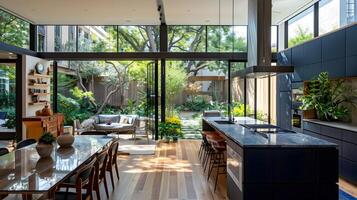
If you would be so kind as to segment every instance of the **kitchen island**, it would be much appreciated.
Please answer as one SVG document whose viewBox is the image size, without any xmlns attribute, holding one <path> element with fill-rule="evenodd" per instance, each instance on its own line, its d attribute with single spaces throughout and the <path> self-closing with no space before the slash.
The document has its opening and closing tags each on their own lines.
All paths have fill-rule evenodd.
<svg viewBox="0 0 357 200">
<path fill-rule="evenodd" d="M 203 131 L 210 131 L 215 130 L 226 140 L 227 146 L 227 190 L 229 199 L 246 200 L 257 200 L 261 199 L 268 200 L 334 200 L 338 200 L 338 152 L 337 145 L 305 134 L 292 132 L 251 118 L 246 117 L 236 118 L 235 122 L 229 122 L 227 118 L 215 117 L 207 117 L 202 120 Z"/>
</svg>

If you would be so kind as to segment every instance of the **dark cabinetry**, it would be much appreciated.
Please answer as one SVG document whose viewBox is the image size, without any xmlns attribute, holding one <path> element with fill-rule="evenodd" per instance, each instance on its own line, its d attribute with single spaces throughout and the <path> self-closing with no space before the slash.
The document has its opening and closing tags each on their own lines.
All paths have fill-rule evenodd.
<svg viewBox="0 0 357 200">
<path fill-rule="evenodd" d="M 278 64 L 291 64 L 296 69 L 292 76 L 292 81 L 297 82 L 310 80 L 317 76 L 320 72 L 327 71 L 331 78 L 337 78 L 357 76 L 357 25 L 353 25 L 342 29 L 306 42 L 300 45 L 282 51 L 278 53 Z M 284 63 L 282 63 L 280 58 L 282 53 L 286 55 L 285 58 Z"/>
<path fill-rule="evenodd" d="M 305 134 L 322 139 L 329 141 L 333 143 L 338 144 L 339 154 L 339 159 L 340 167 L 339 172 L 340 176 L 347 180 L 357 184 L 357 132 L 347 130 L 313 122 L 305 121 L 304 124 L 304 134 Z"/>
</svg>

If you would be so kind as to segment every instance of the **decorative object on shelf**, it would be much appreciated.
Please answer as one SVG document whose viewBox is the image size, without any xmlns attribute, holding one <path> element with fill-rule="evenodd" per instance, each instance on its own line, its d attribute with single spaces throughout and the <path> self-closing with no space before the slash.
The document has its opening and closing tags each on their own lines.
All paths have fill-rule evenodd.
<svg viewBox="0 0 357 200">
<path fill-rule="evenodd" d="M 334 81 L 329 80 L 327 72 L 322 72 L 316 79 L 309 82 L 305 88 L 304 94 L 301 98 L 302 104 L 301 109 L 306 110 L 315 110 L 318 119 L 325 121 L 335 121 L 345 119 L 349 115 L 349 111 L 350 107 L 356 108 L 355 104 L 353 100 L 357 99 L 357 94 L 356 89 L 349 85 L 345 84 L 345 80 L 341 79 Z"/>
<path fill-rule="evenodd" d="M 57 141 L 56 140 L 54 136 L 50 133 L 48 132 L 44 132 L 46 133 L 43 133 L 41 137 L 40 137 L 38 142 L 36 146 L 36 149 L 38 153 L 41 158 L 45 158 L 49 157 L 52 153 L 53 149 L 53 142 Z"/>
<path fill-rule="evenodd" d="M 57 137 L 57 142 L 62 148 L 71 147 L 71 146 L 74 142 L 75 138 L 74 136 L 67 132 Z"/>
<path fill-rule="evenodd" d="M 40 63 L 37 63 L 35 67 L 36 73 L 41 74 L 43 74 L 45 72 L 45 68 L 43 64 L 39 62 Z"/>
<path fill-rule="evenodd" d="M 53 157 L 42 157 L 44 158 L 40 158 L 37 162 L 35 168 L 39 175 L 42 179 L 45 178 L 51 178 L 53 173 L 53 169 L 54 161 L 52 158 Z"/>
<path fill-rule="evenodd" d="M 42 116 L 52 116 L 53 114 L 53 113 L 50 107 L 49 108 L 47 101 L 46 104 L 42 110 L 41 115 Z"/>
</svg>

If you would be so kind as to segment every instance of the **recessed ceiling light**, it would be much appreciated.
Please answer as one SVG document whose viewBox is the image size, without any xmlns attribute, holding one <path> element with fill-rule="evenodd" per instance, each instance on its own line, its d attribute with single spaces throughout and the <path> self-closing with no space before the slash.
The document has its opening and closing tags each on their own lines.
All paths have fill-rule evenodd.
<svg viewBox="0 0 357 200">
<path fill-rule="evenodd" d="M 11 52 L 8 52 L 9 55 L 15 55 Z"/>
</svg>

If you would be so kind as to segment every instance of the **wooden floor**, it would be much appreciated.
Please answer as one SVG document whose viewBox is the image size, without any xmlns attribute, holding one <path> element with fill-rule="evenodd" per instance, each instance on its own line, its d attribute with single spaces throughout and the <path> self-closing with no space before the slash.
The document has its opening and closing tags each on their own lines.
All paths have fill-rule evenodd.
<svg viewBox="0 0 357 200">
<path fill-rule="evenodd" d="M 156 155 L 140 155 L 120 156 L 120 180 L 111 196 L 111 199 L 120 200 L 127 200 L 131 199 L 135 200 L 142 199 L 148 200 L 171 199 L 192 199 L 213 200 L 226 199 L 226 178 L 223 174 L 219 176 L 219 185 L 215 193 L 214 190 L 214 179 L 212 175 L 210 181 L 207 181 L 207 176 L 203 171 L 201 164 L 197 157 L 200 141 L 196 140 L 182 140 L 175 144 L 158 143 L 156 151 Z"/>
<path fill-rule="evenodd" d="M 111 187 L 111 183 L 108 176 L 108 184 L 110 192 L 110 199 L 115 200 L 142 200 L 191 199 L 214 200 L 227 199 L 226 192 L 226 178 L 223 174 L 219 176 L 219 183 L 216 192 L 214 192 L 214 176 L 211 176 L 210 181 L 207 181 L 207 175 L 203 171 L 202 167 L 197 155 L 200 143 L 200 140 L 181 140 L 177 143 L 157 143 L 156 155 L 131 155 L 127 156 L 121 155 L 119 161 L 120 181 L 115 180 L 115 186 L 114 191 Z M 352 185 L 341 179 L 339 183 L 340 187 L 346 192 L 356 197 L 357 195 L 357 187 Z M 106 199 L 104 188 L 102 183 L 101 188 L 101 199 Z M 21 196 L 20 195 L 10 196 L 6 199 L 21 199 Z M 96 195 L 93 196 L 96 200 Z"/>
</svg>

